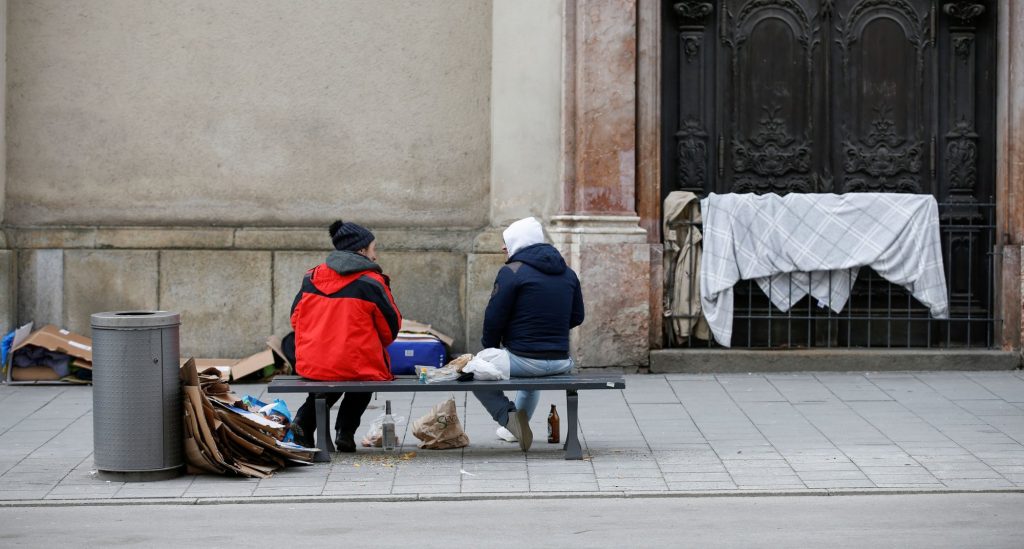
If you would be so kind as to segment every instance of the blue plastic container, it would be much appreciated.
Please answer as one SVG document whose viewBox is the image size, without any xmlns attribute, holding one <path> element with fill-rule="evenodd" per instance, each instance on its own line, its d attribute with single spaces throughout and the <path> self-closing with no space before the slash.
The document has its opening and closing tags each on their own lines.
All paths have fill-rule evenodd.
<svg viewBox="0 0 1024 549">
<path fill-rule="evenodd" d="M 387 350 L 390 356 L 392 373 L 396 375 L 416 375 L 415 366 L 419 365 L 430 366 L 439 368 L 445 365 L 447 361 L 447 356 L 445 346 L 441 341 L 434 339 L 418 339 L 412 340 L 398 339 L 389 346 Z"/>
</svg>

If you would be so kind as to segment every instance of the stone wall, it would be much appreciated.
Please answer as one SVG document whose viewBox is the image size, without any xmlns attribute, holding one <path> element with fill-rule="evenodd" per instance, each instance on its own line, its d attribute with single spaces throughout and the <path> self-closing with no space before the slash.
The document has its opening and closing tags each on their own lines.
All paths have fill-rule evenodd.
<svg viewBox="0 0 1024 549">
<path fill-rule="evenodd" d="M 7 149 L 6 223 L 10 226 L 321 226 L 335 217 L 351 217 L 374 227 L 483 227 L 489 216 L 491 5 L 479 0 L 372 2 L 357 0 L 294 3 L 275 0 L 185 0 L 165 3 L 149 0 L 13 1 L 7 12 Z"/>
<path fill-rule="evenodd" d="M 207 229 L 190 238 L 189 231 L 141 229 L 12 231 L 21 250 L 0 254 L 0 270 L 9 267 L 17 270 L 17 315 L 20 322 L 52 323 L 89 336 L 91 313 L 110 310 L 163 309 L 182 313 L 181 339 L 183 356 L 241 357 L 262 349 L 267 335 L 285 333 L 289 328 L 290 307 L 306 270 L 322 262 L 331 249 L 326 231 Z M 405 317 L 433 324 L 437 329 L 454 337 L 456 352 L 466 349 L 479 334 L 479 326 L 467 333 L 467 295 L 478 296 L 471 305 L 482 311 L 479 295 L 487 296 L 496 265 L 466 262 L 475 243 L 475 231 L 419 230 L 415 238 L 407 238 L 402 231 L 377 230 L 379 262 L 392 279 L 394 297 Z M 467 288 L 467 270 L 471 268 L 484 269 L 487 287 Z M 16 267 L 4 262 L 16 254 Z M 491 257 L 499 254 L 482 254 L 478 257 Z"/>
<path fill-rule="evenodd" d="M 430 323 L 454 337 L 456 351 L 467 348 L 467 320 L 481 313 L 467 309 L 468 296 L 487 295 L 495 269 L 484 274 L 483 260 L 472 260 L 478 234 L 491 223 L 491 2 L 478 0 L 375 2 L 356 0 L 297 4 L 266 0 L 156 2 L 151 0 L 38 1 L 10 3 L 3 28 L 6 123 L 1 125 L 0 186 L 0 329 L 27 322 L 52 323 L 89 335 L 89 314 L 104 310 L 168 308 L 182 313 L 182 354 L 239 358 L 260 349 L 267 335 L 287 331 L 290 306 L 305 270 L 319 263 L 330 249 L 325 227 L 338 217 L 365 224 L 377 233 L 380 262 L 392 279 L 395 298 L 406 317 Z M 535 176 L 534 168 L 519 171 L 521 182 Z M 482 250 L 484 259 L 500 251 L 500 245 Z M 532 189 L 543 189 L 544 178 L 534 178 Z M 468 281 L 471 268 L 482 273 Z"/>
</svg>

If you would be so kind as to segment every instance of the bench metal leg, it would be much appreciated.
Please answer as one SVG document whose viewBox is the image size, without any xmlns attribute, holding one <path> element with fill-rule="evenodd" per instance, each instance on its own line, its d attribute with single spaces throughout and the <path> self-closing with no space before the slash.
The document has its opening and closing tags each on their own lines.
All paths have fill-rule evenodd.
<svg viewBox="0 0 1024 549">
<path fill-rule="evenodd" d="M 578 395 L 576 390 L 566 390 L 568 424 L 567 426 L 566 441 L 564 445 L 566 460 L 582 460 L 582 449 L 579 441 L 578 434 L 577 416 L 578 410 Z"/>
<path fill-rule="evenodd" d="M 318 394 L 316 400 L 316 435 L 318 452 L 314 455 L 314 462 L 331 462 L 331 453 L 335 450 L 330 435 L 329 424 L 330 426 L 329 409 L 326 403 L 326 395 L 322 394 Z"/>
</svg>

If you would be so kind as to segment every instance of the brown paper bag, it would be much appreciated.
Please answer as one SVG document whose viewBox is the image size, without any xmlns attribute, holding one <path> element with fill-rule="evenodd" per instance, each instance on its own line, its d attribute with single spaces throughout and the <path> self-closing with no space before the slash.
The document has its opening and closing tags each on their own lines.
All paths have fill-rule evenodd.
<svg viewBox="0 0 1024 549">
<path fill-rule="evenodd" d="M 448 449 L 466 447 L 469 443 L 469 439 L 461 426 L 457 413 L 456 405 L 453 397 L 434 406 L 432 410 L 413 423 L 413 435 L 421 441 L 418 446 L 424 449 Z"/>
</svg>

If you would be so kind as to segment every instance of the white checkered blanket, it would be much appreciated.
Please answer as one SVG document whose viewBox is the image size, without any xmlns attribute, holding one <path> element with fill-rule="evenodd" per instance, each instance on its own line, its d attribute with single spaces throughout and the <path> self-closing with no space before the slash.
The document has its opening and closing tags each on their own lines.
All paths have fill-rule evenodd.
<svg viewBox="0 0 1024 549">
<path fill-rule="evenodd" d="M 751 194 L 711 194 L 701 201 L 704 233 L 700 284 L 702 308 L 716 341 L 728 348 L 731 344 L 733 309 L 733 285 L 742 280 L 754 279 L 776 307 L 784 312 L 808 294 L 838 313 L 846 303 L 860 267 L 869 266 L 889 282 L 906 288 L 915 298 L 928 307 L 933 318 L 947 318 L 948 302 L 941 250 L 937 203 L 932 195 L 881 193 L 851 193 L 842 195 L 824 194 L 755 195 Z"/>
</svg>

